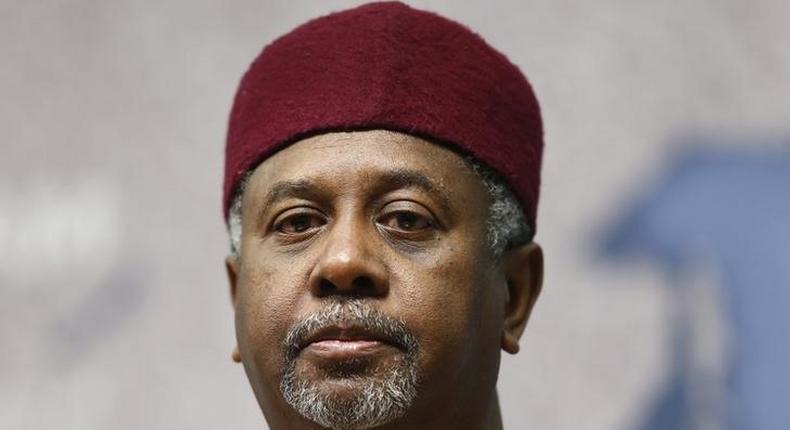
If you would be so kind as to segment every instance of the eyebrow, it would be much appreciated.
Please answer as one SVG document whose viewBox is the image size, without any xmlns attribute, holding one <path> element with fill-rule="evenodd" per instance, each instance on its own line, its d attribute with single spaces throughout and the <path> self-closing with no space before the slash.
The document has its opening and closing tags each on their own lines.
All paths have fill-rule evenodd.
<svg viewBox="0 0 790 430">
<path fill-rule="evenodd" d="M 444 212 L 449 215 L 454 213 L 451 205 L 446 193 L 441 190 L 445 187 L 437 184 L 427 176 L 420 172 L 403 168 L 395 168 L 374 174 L 375 188 L 376 192 L 380 194 L 400 189 L 417 189 L 429 195 L 434 198 Z"/>
<path fill-rule="evenodd" d="M 393 169 L 381 173 L 376 179 L 378 185 L 389 190 L 405 188 L 415 188 L 433 194 L 438 194 L 437 186 L 426 176 L 421 173 L 412 170 L 404 169 Z"/>
<path fill-rule="evenodd" d="M 290 197 L 300 196 L 314 197 L 319 194 L 319 188 L 314 182 L 307 179 L 303 179 L 299 180 L 291 180 L 279 181 L 275 183 L 266 195 L 263 202 L 263 208 L 266 208 L 280 200 Z"/>
<path fill-rule="evenodd" d="M 441 187 L 422 173 L 413 170 L 400 168 L 376 172 L 371 175 L 373 182 L 373 192 L 380 194 L 400 189 L 418 189 L 434 197 L 445 211 L 452 212 L 450 203 L 444 193 L 440 191 Z M 292 197 L 306 198 L 316 200 L 326 193 L 319 181 L 308 179 L 278 181 L 273 185 L 264 198 L 262 208 L 269 207 L 280 200 Z"/>
</svg>

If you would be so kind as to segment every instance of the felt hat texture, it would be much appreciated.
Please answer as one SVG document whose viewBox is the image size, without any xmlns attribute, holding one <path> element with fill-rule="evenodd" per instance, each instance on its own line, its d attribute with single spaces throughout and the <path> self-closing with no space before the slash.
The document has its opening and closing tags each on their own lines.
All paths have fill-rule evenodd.
<svg viewBox="0 0 790 430">
<path fill-rule="evenodd" d="M 325 132 L 383 129 L 411 134 L 448 147 L 464 155 L 470 155 L 500 174 L 518 197 L 533 233 L 535 229 L 543 145 L 542 122 L 538 102 L 528 81 L 516 66 L 477 35 L 462 25 L 433 13 L 415 9 L 397 1 L 368 4 L 324 16 L 305 23 L 266 46 L 244 74 L 234 100 L 227 134 L 223 201 L 226 220 L 236 190 L 245 175 L 273 153 L 299 140 Z"/>
</svg>

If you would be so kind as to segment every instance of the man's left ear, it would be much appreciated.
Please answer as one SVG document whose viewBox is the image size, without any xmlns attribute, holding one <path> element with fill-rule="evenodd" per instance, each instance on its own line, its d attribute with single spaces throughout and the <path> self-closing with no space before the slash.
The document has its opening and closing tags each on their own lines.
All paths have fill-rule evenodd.
<svg viewBox="0 0 790 430">
<path fill-rule="evenodd" d="M 543 278 L 543 267 L 544 263 L 542 249 L 538 244 L 532 242 L 506 251 L 503 257 L 503 268 L 507 283 L 507 295 L 501 344 L 502 349 L 512 354 L 516 354 L 519 350 L 519 339 L 523 333 L 534 305 L 542 288 Z"/>
</svg>

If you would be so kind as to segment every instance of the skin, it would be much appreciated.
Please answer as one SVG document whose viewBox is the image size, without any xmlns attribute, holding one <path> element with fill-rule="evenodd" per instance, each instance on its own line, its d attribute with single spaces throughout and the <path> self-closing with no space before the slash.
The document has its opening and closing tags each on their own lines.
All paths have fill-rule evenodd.
<svg viewBox="0 0 790 430">
<path fill-rule="evenodd" d="M 226 260 L 234 309 L 238 347 L 234 354 L 243 364 L 259 404 L 271 429 L 320 429 L 318 425 L 298 415 L 281 397 L 279 386 L 283 363 L 282 342 L 290 326 L 301 317 L 323 308 L 331 298 L 360 297 L 388 315 L 402 320 L 422 346 L 418 359 L 418 397 L 404 417 L 379 429 L 502 429 L 496 386 L 501 350 L 514 353 L 541 288 L 543 263 L 541 248 L 533 242 L 510 250 L 497 260 L 486 242 L 489 197 L 481 181 L 453 151 L 409 135 L 378 130 L 361 132 L 323 134 L 297 142 L 271 156 L 255 170 L 243 198 L 241 257 Z M 325 379 L 307 353 L 297 357 L 297 367 L 324 390 L 354 390 L 353 382 L 341 384 Z M 423 178 L 431 189 L 403 180 L 405 170 Z M 380 366 L 401 358 L 396 350 L 375 358 Z M 301 187 L 279 187 L 279 198 L 270 202 L 272 189 L 285 182 L 301 181 Z"/>
</svg>

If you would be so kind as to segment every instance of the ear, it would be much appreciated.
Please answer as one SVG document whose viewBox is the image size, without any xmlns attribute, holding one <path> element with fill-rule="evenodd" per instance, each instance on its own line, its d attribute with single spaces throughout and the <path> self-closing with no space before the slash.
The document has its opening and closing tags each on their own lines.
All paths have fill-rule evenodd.
<svg viewBox="0 0 790 430">
<path fill-rule="evenodd" d="M 235 310 L 236 304 L 236 300 L 237 284 L 239 263 L 237 257 L 232 255 L 226 256 L 225 264 L 228 277 L 231 300 L 232 305 Z M 239 363 L 241 362 L 240 352 L 238 346 L 235 346 L 232 352 L 231 357 L 234 362 Z"/>
<path fill-rule="evenodd" d="M 236 299 L 237 283 L 239 264 L 238 257 L 232 255 L 228 255 L 225 260 L 226 269 L 229 283 L 229 288 L 231 299 L 232 306 L 233 306 L 235 310 L 236 303 Z"/>
<path fill-rule="evenodd" d="M 543 278 L 543 253 L 541 247 L 533 242 L 524 245 L 507 251 L 503 257 L 503 266 L 507 283 L 507 297 L 505 305 L 505 313 L 501 345 L 504 351 L 515 354 L 519 351 L 519 339 L 523 333 L 534 305 L 542 288 Z"/>
</svg>

